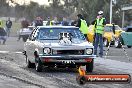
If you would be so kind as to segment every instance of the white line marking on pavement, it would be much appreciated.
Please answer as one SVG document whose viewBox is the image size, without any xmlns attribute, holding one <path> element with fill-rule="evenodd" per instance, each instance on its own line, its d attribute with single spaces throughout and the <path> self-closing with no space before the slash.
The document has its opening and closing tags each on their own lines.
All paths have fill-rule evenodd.
<svg viewBox="0 0 132 88">
<path fill-rule="evenodd" d="M 10 53 L 22 54 L 22 52 L 16 52 L 4 51 L 0 51 L 0 53 L 5 53 L 3 54 Z"/>
<path fill-rule="evenodd" d="M 14 52 L 17 54 L 22 54 L 22 52 Z"/>
<path fill-rule="evenodd" d="M 9 53 L 9 51 L 0 51 L 0 53 Z"/>
</svg>

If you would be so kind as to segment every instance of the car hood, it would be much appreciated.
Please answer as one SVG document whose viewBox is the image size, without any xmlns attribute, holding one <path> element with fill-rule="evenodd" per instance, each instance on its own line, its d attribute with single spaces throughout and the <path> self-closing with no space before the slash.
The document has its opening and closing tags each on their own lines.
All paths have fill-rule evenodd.
<svg viewBox="0 0 132 88">
<path fill-rule="evenodd" d="M 40 45 L 43 45 L 45 47 L 55 48 L 59 47 L 60 48 L 69 48 L 67 47 L 72 48 L 76 48 L 74 49 L 81 48 L 88 48 L 86 47 L 90 48 L 94 48 L 93 47 L 92 43 L 88 42 L 85 40 L 83 40 L 75 39 L 71 41 L 73 42 L 69 45 L 64 45 L 59 43 L 59 40 L 39 40 L 38 42 L 42 44 Z"/>
</svg>

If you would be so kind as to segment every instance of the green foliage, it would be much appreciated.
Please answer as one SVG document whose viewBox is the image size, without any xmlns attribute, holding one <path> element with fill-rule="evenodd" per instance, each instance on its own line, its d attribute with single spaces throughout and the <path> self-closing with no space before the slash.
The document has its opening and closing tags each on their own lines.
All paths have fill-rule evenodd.
<svg viewBox="0 0 132 88">
<path fill-rule="evenodd" d="M 101 10 L 104 11 L 104 16 L 106 19 L 108 24 L 109 22 L 110 6 L 110 0 L 76 0 L 78 3 L 76 7 L 77 7 L 77 9 L 78 13 L 82 13 L 85 17 L 86 19 L 89 23 L 96 18 L 97 14 L 97 12 Z M 122 15 L 121 6 L 124 4 L 128 4 L 132 3 L 132 1 L 130 0 L 116 0 L 117 2 L 117 4 L 113 4 L 113 22 L 121 26 Z M 132 19 L 132 15 L 130 14 L 132 14 L 132 10 L 128 10 L 130 11 L 126 11 L 125 16 L 125 20 Z M 73 1 L 75 0 L 71 0 Z M 73 4 L 74 6 L 74 3 Z"/>
<path fill-rule="evenodd" d="M 104 11 L 104 17 L 106 18 L 107 22 L 108 23 L 109 23 L 110 5 L 110 0 L 49 0 L 47 1 L 51 2 L 49 6 L 41 5 L 41 7 L 38 3 L 34 2 L 30 2 L 30 4 L 28 5 L 20 5 L 16 3 L 11 0 L 9 0 L 17 6 L 13 7 L 10 7 L 6 1 L 7 0 L 0 0 L 0 16 L 14 16 L 18 18 L 24 17 L 32 21 L 36 16 L 40 16 L 45 19 L 48 17 L 52 17 L 52 18 L 56 16 L 60 18 L 64 17 L 65 16 L 69 17 L 67 16 L 73 15 L 74 12 L 83 14 L 84 17 L 88 23 L 90 23 L 96 18 L 97 14 L 97 12 L 101 10 Z M 116 0 L 117 2 L 117 4 L 113 4 L 113 22 L 119 25 L 121 25 L 122 15 L 121 6 L 124 4 L 128 4 L 132 3 L 132 0 Z M 128 10 L 130 11 L 125 11 L 125 20 L 129 20 L 128 21 L 132 20 L 132 10 Z M 62 5 L 60 1 L 64 1 L 64 5 Z M 77 15 L 75 14 L 74 14 L 75 16 Z"/>
</svg>

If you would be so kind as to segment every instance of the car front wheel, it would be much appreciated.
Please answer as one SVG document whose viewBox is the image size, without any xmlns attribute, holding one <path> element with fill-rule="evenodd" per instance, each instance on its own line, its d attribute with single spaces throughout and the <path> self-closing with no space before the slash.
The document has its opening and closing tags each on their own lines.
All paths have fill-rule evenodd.
<svg viewBox="0 0 132 88">
<path fill-rule="evenodd" d="M 92 64 L 94 64 L 94 60 L 91 61 L 91 62 L 86 65 L 86 71 L 88 72 L 92 72 L 93 70 L 94 65 Z"/>
</svg>

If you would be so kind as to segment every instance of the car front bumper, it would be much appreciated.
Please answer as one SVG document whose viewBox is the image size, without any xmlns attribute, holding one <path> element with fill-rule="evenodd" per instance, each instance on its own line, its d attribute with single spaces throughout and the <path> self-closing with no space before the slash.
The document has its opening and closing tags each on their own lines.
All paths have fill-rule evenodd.
<svg viewBox="0 0 132 88">
<path fill-rule="evenodd" d="M 59 64 L 85 64 L 91 62 L 95 57 L 96 59 L 96 55 L 45 55 L 47 56 L 43 55 L 39 55 L 39 57 L 42 63 L 46 63 Z"/>
</svg>

